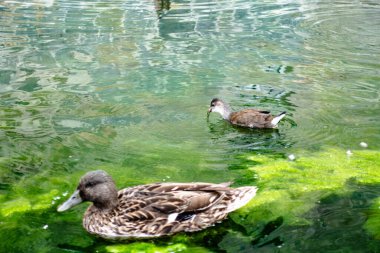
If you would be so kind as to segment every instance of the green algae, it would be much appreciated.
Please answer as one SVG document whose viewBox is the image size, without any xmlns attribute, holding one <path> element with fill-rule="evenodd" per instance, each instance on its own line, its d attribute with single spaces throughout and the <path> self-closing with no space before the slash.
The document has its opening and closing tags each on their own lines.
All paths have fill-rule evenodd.
<svg viewBox="0 0 380 253">
<path fill-rule="evenodd" d="M 171 243 L 166 246 L 158 245 L 154 243 L 142 242 L 134 242 L 136 243 L 125 244 L 121 244 L 106 246 L 102 249 L 106 252 L 113 253 L 175 253 L 179 252 L 184 253 L 208 253 L 213 252 L 203 247 L 191 246 L 181 243 Z"/>
<path fill-rule="evenodd" d="M 231 217 L 237 223 L 243 225 L 249 234 L 257 234 L 262 228 L 256 224 L 265 224 L 279 217 L 283 217 L 285 226 L 304 226 L 314 222 L 305 215 L 320 202 L 320 200 L 333 193 L 343 195 L 350 193 L 355 189 L 350 185 L 352 181 L 357 185 L 376 185 L 380 184 L 380 152 L 368 150 L 360 150 L 354 151 L 353 155 L 347 155 L 344 150 L 332 148 L 312 154 L 302 153 L 297 154 L 298 158 L 294 161 L 282 158 L 275 158 L 273 159 L 269 156 L 259 155 L 249 157 L 259 165 L 249 168 L 256 173 L 258 178 L 257 182 L 260 190 L 256 198 L 246 207 L 232 214 Z M 379 235 L 380 226 L 372 224 L 370 219 L 366 226 L 372 234 Z M 380 210 L 375 210 L 372 215 L 373 220 L 377 220 Z"/>
<path fill-rule="evenodd" d="M 158 239 L 153 242 L 142 241 L 111 244 L 100 241 L 86 232 L 81 225 L 82 216 L 87 205 L 83 204 L 66 213 L 57 213 L 56 208 L 75 188 L 84 171 L 79 170 L 68 174 L 64 173 L 41 172 L 32 176 L 24 177 L 12 186 L 9 192 L 0 198 L 0 215 L 2 222 L 0 236 L 4 241 L 8 234 L 11 238 L 19 236 L 17 246 L 20 252 L 28 252 L 27 247 L 38 252 L 49 252 L 52 248 L 59 252 L 66 249 L 79 252 L 94 250 L 101 252 L 209 252 L 217 248 L 232 252 L 238 250 L 250 252 L 255 244 L 263 245 L 268 242 L 281 244 L 280 236 L 276 229 L 283 232 L 288 230 L 301 231 L 306 228 L 315 226 L 317 221 L 315 213 L 321 205 L 330 206 L 341 199 L 356 199 L 355 194 L 360 194 L 363 187 L 375 187 L 374 193 L 380 194 L 376 189 L 380 183 L 380 152 L 371 150 L 355 150 L 349 157 L 344 150 L 333 148 L 313 153 L 305 152 L 296 153 L 296 160 L 291 161 L 284 157 L 258 154 L 245 157 L 246 169 L 233 170 L 236 176 L 235 186 L 246 185 L 255 181 L 259 188 L 257 196 L 245 207 L 231 214 L 230 219 L 215 227 L 193 234 L 180 234 L 163 240 Z M 379 199 L 373 197 L 366 213 L 360 213 L 355 219 L 364 220 L 358 226 L 371 236 L 380 239 L 380 218 Z M 107 165 L 95 166 L 91 169 L 104 169 L 110 173 L 120 187 L 142 183 L 148 183 L 127 174 L 134 171 L 133 163 L 124 167 Z M 177 170 L 173 169 L 160 168 L 150 180 L 155 176 L 160 178 Z M 265 236 L 267 229 L 274 231 L 269 238 Z M 14 246 L 4 243 L 4 249 L 10 249 Z M 209 238 L 210 242 L 206 242 L 204 238 Z"/>
<path fill-rule="evenodd" d="M 169 253 L 182 252 L 186 250 L 187 246 L 179 243 L 175 244 L 165 247 L 156 246 L 155 244 L 151 243 L 139 242 L 141 243 L 133 243 L 125 245 L 114 245 L 106 246 L 105 249 L 107 252 L 114 253 L 140 253 L 144 252 L 149 253 Z"/>
<path fill-rule="evenodd" d="M 374 202 L 369 211 L 368 218 L 368 219 L 365 224 L 365 228 L 372 234 L 373 234 L 376 239 L 379 240 L 380 240 L 380 198 L 377 198 Z"/>
<path fill-rule="evenodd" d="M 24 198 L 20 197 L 22 198 L 15 199 L 7 202 L 3 202 L 1 207 L 0 212 L 2 216 L 8 216 L 16 212 L 23 212 L 27 211 L 31 209 L 31 205 L 28 199 Z"/>
</svg>

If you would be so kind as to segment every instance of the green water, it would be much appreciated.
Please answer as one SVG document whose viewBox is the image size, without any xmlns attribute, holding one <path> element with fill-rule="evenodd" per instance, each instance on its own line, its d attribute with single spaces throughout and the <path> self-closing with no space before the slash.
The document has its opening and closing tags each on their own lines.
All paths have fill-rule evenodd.
<svg viewBox="0 0 380 253">
<path fill-rule="evenodd" d="M 73 1 L 36 0 L 32 1 L 0 1 L 0 252 L 380 252 L 380 4 L 376 1 L 215 1 Z M 90 235 L 81 227 L 81 220 L 86 204 L 64 213 L 57 213 L 56 208 L 75 188 L 80 176 L 92 169 L 103 169 L 112 174 L 119 188 L 146 183 L 172 181 L 234 182 L 234 186 L 259 185 L 258 196 L 244 208 L 234 213 L 223 223 L 199 233 L 185 234 L 154 240 L 119 242 L 108 242 Z M 275 131 L 246 130 L 232 127 L 215 114 L 206 122 L 207 107 L 213 97 L 224 98 L 236 109 L 250 107 L 270 110 L 275 114 L 287 110 L 287 115 Z M 297 159 L 291 162 L 287 157 L 293 153 Z M 368 148 L 360 147 L 359 142 L 367 142 Z"/>
</svg>

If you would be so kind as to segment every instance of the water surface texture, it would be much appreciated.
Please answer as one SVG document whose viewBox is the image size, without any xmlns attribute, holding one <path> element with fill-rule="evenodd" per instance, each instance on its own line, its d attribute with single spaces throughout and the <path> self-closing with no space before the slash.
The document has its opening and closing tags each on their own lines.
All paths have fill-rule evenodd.
<svg viewBox="0 0 380 253">
<path fill-rule="evenodd" d="M 4 252 L 327 252 L 380 252 L 380 246 L 380 64 L 380 5 L 378 1 L 309 1 L 189 0 L 95 1 L 55 0 L 9 1 L 0 1 L 0 194 L 0 238 Z M 257 184 L 260 188 L 257 199 L 222 223 L 203 232 L 147 241 L 108 242 L 87 234 L 81 226 L 81 219 L 86 203 L 65 213 L 57 213 L 56 208 L 75 187 L 81 175 L 92 169 L 104 169 L 112 175 L 119 187 L 163 181 L 181 181 L 234 182 L 234 186 Z M 233 127 L 214 114 L 206 121 L 207 106 L 215 96 L 230 102 L 234 109 L 252 107 L 269 110 L 274 114 L 286 111 L 287 115 L 276 130 L 250 130 Z M 367 142 L 368 148 L 360 147 L 359 142 Z M 287 157 L 293 153 L 297 159 L 290 161 Z"/>
</svg>

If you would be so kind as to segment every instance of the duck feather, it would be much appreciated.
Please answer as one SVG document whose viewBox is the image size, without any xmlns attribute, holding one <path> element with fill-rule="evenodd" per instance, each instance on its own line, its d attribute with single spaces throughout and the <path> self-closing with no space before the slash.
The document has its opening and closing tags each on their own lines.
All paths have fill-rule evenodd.
<svg viewBox="0 0 380 253">
<path fill-rule="evenodd" d="M 92 186 L 87 188 L 81 187 L 81 184 L 86 184 L 86 175 L 82 178 L 78 189 L 88 192 L 80 194 L 89 198 L 84 200 L 95 202 L 86 210 L 83 220 L 83 226 L 89 232 L 104 238 L 113 239 L 142 238 L 148 238 L 174 234 L 181 231 L 190 232 L 201 230 L 221 221 L 227 217 L 228 213 L 237 209 L 243 206 L 251 200 L 255 195 L 257 188 L 251 186 L 236 188 L 232 188 L 228 187 L 229 183 L 218 184 L 204 183 L 159 183 L 135 186 L 123 189 L 117 192 L 117 200 L 113 206 L 101 205 L 96 204 L 92 195 L 101 194 L 97 189 L 105 189 L 103 184 L 113 184 L 112 179 Z"/>
</svg>

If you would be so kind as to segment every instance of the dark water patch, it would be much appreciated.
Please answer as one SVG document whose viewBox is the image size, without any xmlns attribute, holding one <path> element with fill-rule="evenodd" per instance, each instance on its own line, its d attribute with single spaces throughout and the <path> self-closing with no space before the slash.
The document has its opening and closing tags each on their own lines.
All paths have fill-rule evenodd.
<svg viewBox="0 0 380 253">
<path fill-rule="evenodd" d="M 83 233 L 80 223 L 63 221 L 62 219 L 54 215 L 50 215 L 46 212 L 34 211 L 30 211 L 20 214 L 13 215 L 3 227 L 3 232 L 1 236 L 3 242 L 3 250 L 10 252 L 16 251 L 21 252 L 34 252 L 42 250 L 58 252 L 66 252 L 60 250 L 62 244 L 70 244 L 72 249 L 74 248 L 80 252 L 85 252 L 87 247 L 92 244 L 93 239 L 87 235 Z M 34 221 L 27 224 L 20 225 L 17 221 L 24 220 L 30 220 Z M 66 233 L 56 236 L 58 231 L 70 231 L 70 233 Z M 70 216 L 79 218 L 76 214 Z M 17 246 L 12 242 L 18 241 Z"/>
<path fill-rule="evenodd" d="M 267 223 L 259 226 L 258 233 L 251 234 L 251 236 L 243 233 L 228 233 L 219 244 L 220 247 L 228 252 L 252 252 L 285 251 L 298 252 L 313 251 L 311 252 L 348 250 L 351 252 L 372 252 L 377 249 L 378 244 L 363 228 L 368 216 L 368 212 L 374 199 L 378 197 L 379 189 L 378 185 L 351 185 L 355 190 L 349 194 L 332 194 L 322 198 L 315 208 L 311 209 L 305 216 L 312 222 L 312 225 L 289 226 L 283 223 L 283 218 L 281 217 Z M 356 231 L 353 233 L 348 233 L 348 231 Z"/>
</svg>

